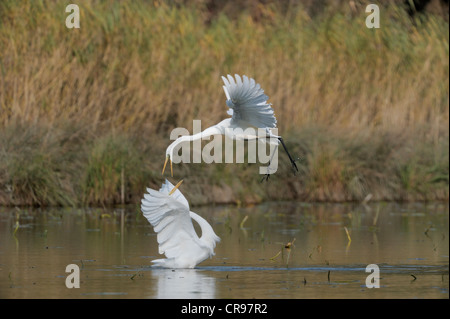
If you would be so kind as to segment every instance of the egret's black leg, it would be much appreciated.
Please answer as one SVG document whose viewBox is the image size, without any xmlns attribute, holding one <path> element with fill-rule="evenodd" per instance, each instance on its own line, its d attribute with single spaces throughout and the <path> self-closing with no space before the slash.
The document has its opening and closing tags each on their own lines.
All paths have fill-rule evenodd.
<svg viewBox="0 0 450 319">
<path fill-rule="evenodd" d="M 265 179 L 267 182 L 270 176 L 270 174 L 265 174 L 261 180 L 260 182 L 262 183 Z"/>
<path fill-rule="evenodd" d="M 295 162 L 288 151 L 287 148 L 284 143 L 283 139 L 280 137 L 278 138 L 287 154 L 289 158 L 289 160 L 290 160 L 293 167 L 297 172 L 299 171 L 297 166 Z"/>
<path fill-rule="evenodd" d="M 275 154 L 278 147 L 278 145 L 276 145 L 274 150 L 269 161 L 267 168 L 267 174 L 264 175 L 260 182 L 262 183 L 264 180 L 264 178 L 267 182 L 268 181 L 270 177 L 270 172 L 269 174 L 271 164 L 272 164 L 273 157 Z"/>
</svg>

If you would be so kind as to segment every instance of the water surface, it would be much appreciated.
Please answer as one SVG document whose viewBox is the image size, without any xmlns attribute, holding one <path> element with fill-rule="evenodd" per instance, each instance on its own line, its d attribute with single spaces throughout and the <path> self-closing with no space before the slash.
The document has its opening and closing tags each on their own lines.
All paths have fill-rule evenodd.
<svg viewBox="0 0 450 319">
<path fill-rule="evenodd" d="M 150 267 L 152 259 L 159 258 L 155 235 L 152 228 L 136 207 L 91 209 L 23 209 L 0 208 L 0 298 L 276 298 L 449 298 L 449 208 L 447 203 L 417 204 L 310 204 L 287 202 L 267 204 L 244 208 L 225 206 L 192 208 L 209 221 L 221 239 L 214 257 L 189 270 L 154 269 Z M 77 264 L 80 269 L 80 288 L 68 289 L 65 284 L 68 275 L 65 271 L 68 264 Z M 367 288 L 366 283 L 368 264 L 377 264 L 380 271 L 380 288 Z"/>
</svg>

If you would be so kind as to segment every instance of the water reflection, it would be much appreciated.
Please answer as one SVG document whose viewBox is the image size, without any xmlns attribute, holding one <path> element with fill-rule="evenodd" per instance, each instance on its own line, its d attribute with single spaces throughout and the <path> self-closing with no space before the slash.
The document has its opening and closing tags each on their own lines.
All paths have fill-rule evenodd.
<svg viewBox="0 0 450 319">
<path fill-rule="evenodd" d="M 194 269 L 178 269 L 174 270 L 153 268 L 151 271 L 151 276 L 157 280 L 156 295 L 149 296 L 152 298 L 169 299 L 186 299 L 207 298 L 212 299 L 216 298 L 215 292 L 216 290 L 216 282 L 215 278 L 202 274 L 200 270 Z"/>
<path fill-rule="evenodd" d="M 196 207 L 196 211 L 207 219 L 223 240 L 216 246 L 216 255 L 200 264 L 196 270 L 150 269 L 151 260 L 159 258 L 156 236 L 149 224 L 136 207 L 121 209 L 12 209 L 0 208 L 0 298 L 336 298 L 449 298 L 448 270 L 449 266 L 449 209 L 447 203 L 411 204 L 398 204 L 374 203 L 369 205 L 347 204 L 317 205 L 293 202 L 286 202 L 247 207 L 222 206 L 212 207 Z M 81 268 L 81 289 L 66 289 L 65 284 L 65 267 L 73 262 Z M 382 289 L 364 289 L 367 264 L 380 265 Z M 293 243 L 288 252 L 285 247 L 288 242 Z"/>
</svg>

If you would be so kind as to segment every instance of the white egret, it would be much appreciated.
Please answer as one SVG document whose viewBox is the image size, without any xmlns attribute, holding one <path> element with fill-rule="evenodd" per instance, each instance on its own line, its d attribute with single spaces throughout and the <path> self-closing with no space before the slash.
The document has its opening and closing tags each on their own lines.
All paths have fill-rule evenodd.
<svg viewBox="0 0 450 319">
<path fill-rule="evenodd" d="M 157 239 L 159 246 L 159 253 L 164 254 L 168 258 L 153 260 L 154 266 L 169 268 L 193 268 L 202 261 L 213 256 L 216 243 L 221 239 L 215 234 L 213 229 L 207 221 L 189 209 L 189 203 L 183 195 L 178 189 L 182 182 L 181 180 L 175 187 L 166 179 L 164 183 L 159 191 L 147 188 L 147 192 L 141 202 L 141 210 L 152 226 L 157 234 Z M 192 219 L 198 223 L 202 233 L 199 238 L 193 226 Z"/>
<path fill-rule="evenodd" d="M 170 161 L 171 173 L 173 177 L 172 161 L 174 149 L 180 143 L 197 140 L 213 135 L 224 135 L 235 140 L 242 139 L 246 140 L 255 139 L 260 139 L 265 140 L 269 138 L 276 141 L 277 145 L 281 143 L 285 150 L 294 169 L 298 171 L 297 165 L 289 153 L 281 136 L 274 135 L 269 129 L 276 128 L 277 121 L 275 117 L 271 104 L 267 103 L 268 97 L 260 86 L 255 80 L 244 75 L 242 78 L 236 74 L 235 79 L 230 75 L 226 77 L 222 76 L 224 84 L 223 88 L 227 99 L 225 104 L 229 107 L 228 114 L 232 116 L 215 125 L 206 129 L 200 133 L 192 135 L 182 136 L 177 139 L 166 148 L 166 159 L 163 167 L 162 174 L 164 174 L 167 162 Z M 266 129 L 266 136 L 251 135 L 241 135 L 247 128 L 259 128 Z M 266 180 L 270 177 L 269 172 L 266 176 Z"/>
</svg>

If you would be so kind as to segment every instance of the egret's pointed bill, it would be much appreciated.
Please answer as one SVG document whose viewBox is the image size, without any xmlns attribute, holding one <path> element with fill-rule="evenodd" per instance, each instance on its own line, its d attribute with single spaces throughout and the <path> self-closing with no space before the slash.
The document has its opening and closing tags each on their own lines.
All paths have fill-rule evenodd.
<svg viewBox="0 0 450 319">
<path fill-rule="evenodd" d="M 169 159 L 168 155 L 165 160 L 164 165 L 162 170 L 162 174 L 163 176 L 166 166 L 166 165 Z"/>
<path fill-rule="evenodd" d="M 173 194 L 182 183 L 184 181 L 182 180 L 180 181 L 179 181 L 169 193 L 169 196 Z"/>
<path fill-rule="evenodd" d="M 169 155 L 168 157 L 167 155 L 162 171 L 162 175 L 164 174 L 166 166 L 168 161 L 170 161 L 171 175 L 173 178 L 173 173 L 172 162 Z"/>
</svg>

